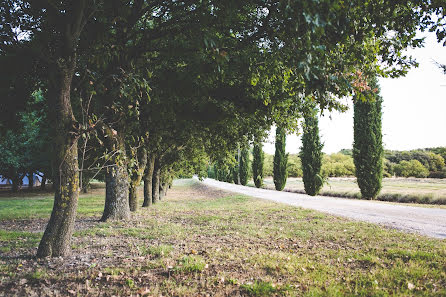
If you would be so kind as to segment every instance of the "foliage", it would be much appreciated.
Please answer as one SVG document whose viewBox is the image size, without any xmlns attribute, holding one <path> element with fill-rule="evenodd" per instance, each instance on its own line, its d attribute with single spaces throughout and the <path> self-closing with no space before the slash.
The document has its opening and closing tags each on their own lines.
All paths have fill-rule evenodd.
<svg viewBox="0 0 446 297">
<path fill-rule="evenodd" d="M 404 160 L 402 161 L 398 164 L 394 166 L 394 171 L 397 176 L 406 177 L 415 177 L 424 178 L 428 176 L 429 174 L 429 170 L 419 161 L 414 159 L 409 161 Z"/>
<path fill-rule="evenodd" d="M 302 165 L 301 160 L 298 154 L 289 154 L 288 159 L 287 169 L 288 173 L 288 177 L 302 177 L 303 174 L 302 169 Z"/>
<path fill-rule="evenodd" d="M 355 176 L 355 166 L 353 161 L 353 157 L 350 155 L 346 155 L 342 153 L 334 153 L 336 154 L 324 155 L 322 161 L 322 175 L 325 177 L 336 177 Z"/>
<path fill-rule="evenodd" d="M 284 128 L 278 126 L 276 129 L 275 153 L 274 157 L 273 170 L 274 182 L 276 190 L 282 191 L 284 189 L 286 182 L 288 173 L 287 172 L 287 167 L 288 155 L 285 150 L 286 144 L 286 132 Z"/>
<path fill-rule="evenodd" d="M 322 151 L 323 145 L 320 140 L 318 122 L 317 111 L 313 109 L 313 113 L 305 117 L 305 121 L 303 129 L 302 144 L 300 155 L 302 165 L 303 179 L 305 191 L 308 195 L 314 196 L 318 194 L 323 185 L 323 179 L 321 175 L 322 159 Z"/>
<path fill-rule="evenodd" d="M 363 197 L 369 199 L 374 199 L 379 193 L 382 187 L 383 167 L 383 158 L 382 129 L 382 110 L 381 112 L 382 99 L 379 94 L 379 85 L 376 77 L 372 77 L 369 84 L 371 89 L 365 92 L 356 94 L 354 100 L 354 134 L 353 155 L 356 171 L 357 182 Z"/>
<path fill-rule="evenodd" d="M 390 162 L 394 164 L 398 164 L 403 161 L 417 160 L 432 173 L 441 171 L 445 166 L 445 159 L 441 154 L 445 152 L 444 148 L 438 147 L 440 148 L 424 149 L 420 149 L 408 151 L 386 151 L 385 156 Z"/>
<path fill-rule="evenodd" d="M 245 185 L 244 186 L 248 183 L 249 171 L 249 148 L 245 147 L 241 150 L 240 159 L 239 169 L 240 181 L 241 185 Z"/>
<path fill-rule="evenodd" d="M 49 131 L 47 123 L 45 102 L 41 90 L 32 94 L 33 100 L 28 103 L 25 111 L 18 114 L 14 129 L 8 129 L 0 139 L 0 175 L 4 178 L 11 179 L 14 185 L 20 183 L 25 174 L 32 173 L 44 174 L 51 179 L 51 168 L 50 161 L 51 151 Z"/>
</svg>

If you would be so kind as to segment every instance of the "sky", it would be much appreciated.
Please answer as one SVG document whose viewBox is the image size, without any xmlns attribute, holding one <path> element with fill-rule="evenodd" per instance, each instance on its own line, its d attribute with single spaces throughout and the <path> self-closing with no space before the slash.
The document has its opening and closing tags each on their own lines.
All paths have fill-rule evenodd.
<svg viewBox="0 0 446 297">
<path fill-rule="evenodd" d="M 426 37 L 425 47 L 420 49 L 411 49 L 407 51 L 420 63 L 418 68 L 411 69 L 405 77 L 395 78 L 380 78 L 381 92 L 383 99 L 383 117 L 382 121 L 383 141 L 385 149 L 396 150 L 407 150 L 430 147 L 446 146 L 446 75 L 434 64 L 434 60 L 441 63 L 446 64 L 446 48 L 436 42 L 435 34 L 431 33 L 419 34 Z M 348 111 L 343 113 L 335 112 L 325 112 L 320 119 L 320 133 L 325 153 L 335 153 L 344 148 L 351 148 L 353 143 L 353 112 L 351 99 L 344 99 L 350 107 Z M 298 153 L 301 145 L 300 136 L 294 135 L 288 135 L 286 149 L 290 153 Z M 265 153 L 274 154 L 274 131 L 270 131 L 270 137 L 264 145 Z"/>
</svg>

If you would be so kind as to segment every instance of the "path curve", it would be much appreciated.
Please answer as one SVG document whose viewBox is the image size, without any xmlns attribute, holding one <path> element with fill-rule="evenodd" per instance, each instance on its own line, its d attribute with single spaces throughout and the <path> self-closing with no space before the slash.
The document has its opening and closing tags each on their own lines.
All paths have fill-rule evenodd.
<svg viewBox="0 0 446 297">
<path fill-rule="evenodd" d="M 254 197 L 291 205 L 304 208 L 312 209 L 323 212 L 356 220 L 374 223 L 409 232 L 417 233 L 431 237 L 445 239 L 446 237 L 446 209 L 417 207 L 402 205 L 398 205 L 374 201 L 347 199 L 322 196 L 318 196 L 314 197 L 302 194 L 262 189 L 220 182 L 212 179 L 206 179 L 201 182 L 209 186 Z"/>
</svg>

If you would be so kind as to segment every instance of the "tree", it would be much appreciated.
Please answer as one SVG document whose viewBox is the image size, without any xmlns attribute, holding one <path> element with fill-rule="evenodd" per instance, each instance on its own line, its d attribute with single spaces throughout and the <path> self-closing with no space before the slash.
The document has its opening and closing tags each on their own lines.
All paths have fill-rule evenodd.
<svg viewBox="0 0 446 297">
<path fill-rule="evenodd" d="M 247 182 L 248 182 L 249 168 L 249 150 L 247 147 L 243 147 L 241 151 L 240 158 L 239 168 L 240 168 L 239 174 L 240 178 L 240 184 L 246 186 Z"/>
<path fill-rule="evenodd" d="M 316 109 L 306 116 L 303 128 L 302 143 L 300 156 L 302 164 L 303 180 L 305 191 L 308 195 L 314 196 L 318 194 L 323 185 L 323 179 L 321 175 L 322 159 L 322 151 L 323 145 L 320 140 L 318 122 L 317 111 Z"/>
<path fill-rule="evenodd" d="M 285 151 L 286 143 L 286 133 L 284 129 L 279 126 L 276 129 L 275 153 L 274 158 L 273 170 L 274 182 L 276 190 L 281 191 L 284 189 L 286 183 L 287 177 L 287 163 L 288 155 Z"/>
<path fill-rule="evenodd" d="M 253 161 L 252 165 L 253 177 L 255 185 L 258 188 L 262 187 L 263 183 L 263 175 L 264 153 L 263 151 L 261 142 L 257 141 L 254 143 L 253 154 Z"/>
<path fill-rule="evenodd" d="M 104 104 L 101 111 L 118 107 L 118 111 L 129 111 L 128 96 L 119 97 L 126 84 L 122 78 L 133 78 L 140 75 L 142 69 L 155 72 L 152 91 L 164 107 L 186 102 L 188 109 L 184 112 L 175 111 L 167 118 L 177 124 L 183 124 L 188 121 L 177 121 L 184 115 L 202 115 L 201 123 L 193 122 L 196 129 L 205 128 L 207 136 L 213 136 L 217 145 L 232 150 L 237 138 L 245 136 L 251 139 L 259 123 L 263 126 L 292 112 L 305 102 L 305 96 L 295 96 L 316 92 L 343 96 L 351 93 L 351 74 L 360 61 L 365 68 L 371 68 L 378 57 L 382 62 L 383 72 L 392 75 L 401 75 L 416 63 L 400 53 L 406 48 L 423 44 L 413 34 L 420 25 L 420 18 L 430 15 L 435 7 L 428 6 L 428 12 L 423 8 L 424 1 L 377 1 L 346 3 L 340 0 L 330 1 L 291 2 L 246 0 L 236 4 L 232 1 L 118 1 L 102 1 L 80 0 L 76 1 L 4 1 L 0 10 L 1 58 L 5 62 L 21 48 L 25 49 L 22 58 L 33 57 L 41 63 L 39 79 L 48 91 L 48 100 L 52 108 L 49 113 L 54 145 L 53 159 L 55 194 L 55 201 L 51 218 L 38 249 L 38 256 L 63 256 L 68 253 L 78 198 L 79 173 L 77 144 L 80 137 L 92 129 L 92 125 L 81 125 L 77 120 L 75 95 L 78 90 L 72 79 L 90 82 L 104 90 L 93 90 L 102 98 L 116 78 L 122 82 L 110 100 L 118 104 Z M 120 187 L 126 186 L 115 178 L 128 178 L 123 169 L 130 161 L 124 150 L 115 156 L 107 180 Z M 126 145 L 126 131 L 114 123 L 117 118 L 104 119 L 105 124 L 113 131 L 114 145 L 120 148 Z M 4 114 L 14 114 L 21 107 L 12 100 L 13 95 L 0 102 L 0 128 L 7 126 Z M 320 108 L 340 108 L 340 102 L 317 95 Z M 162 108 L 154 108 L 152 115 L 166 116 Z M 164 69 L 164 73 L 173 73 L 176 79 L 157 74 Z M 1 85 L 2 92 L 9 93 L 10 85 Z M 128 194 L 113 187 L 111 194 Z M 212 156 L 214 144 L 208 144 L 207 151 Z M 24 34 L 27 38 L 19 38 L 18 34 Z M 226 127 L 223 132 L 218 132 L 220 127 Z M 96 67 L 103 63 L 108 67 Z"/>
<path fill-rule="evenodd" d="M 376 198 L 380 191 L 382 186 L 383 168 L 383 153 L 384 155 L 382 140 L 382 110 L 381 112 L 382 99 L 379 93 L 379 85 L 376 77 L 372 77 L 369 82 L 370 89 L 361 93 L 359 91 L 354 98 L 354 134 L 353 155 L 356 171 L 357 182 L 363 198 L 372 199 Z"/>
</svg>

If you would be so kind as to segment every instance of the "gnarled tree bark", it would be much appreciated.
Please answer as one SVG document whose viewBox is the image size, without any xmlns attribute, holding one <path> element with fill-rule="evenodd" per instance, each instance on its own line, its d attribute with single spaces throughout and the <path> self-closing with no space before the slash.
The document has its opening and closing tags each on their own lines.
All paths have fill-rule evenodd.
<svg viewBox="0 0 446 297">
<path fill-rule="evenodd" d="M 129 195 L 129 178 L 127 168 L 127 159 L 125 151 L 125 146 L 123 137 L 116 131 L 108 127 L 104 128 L 107 138 L 106 142 L 111 152 L 113 152 L 112 165 L 106 168 L 106 196 L 103 215 L 100 221 L 117 220 L 127 220 L 130 218 Z"/>
</svg>

